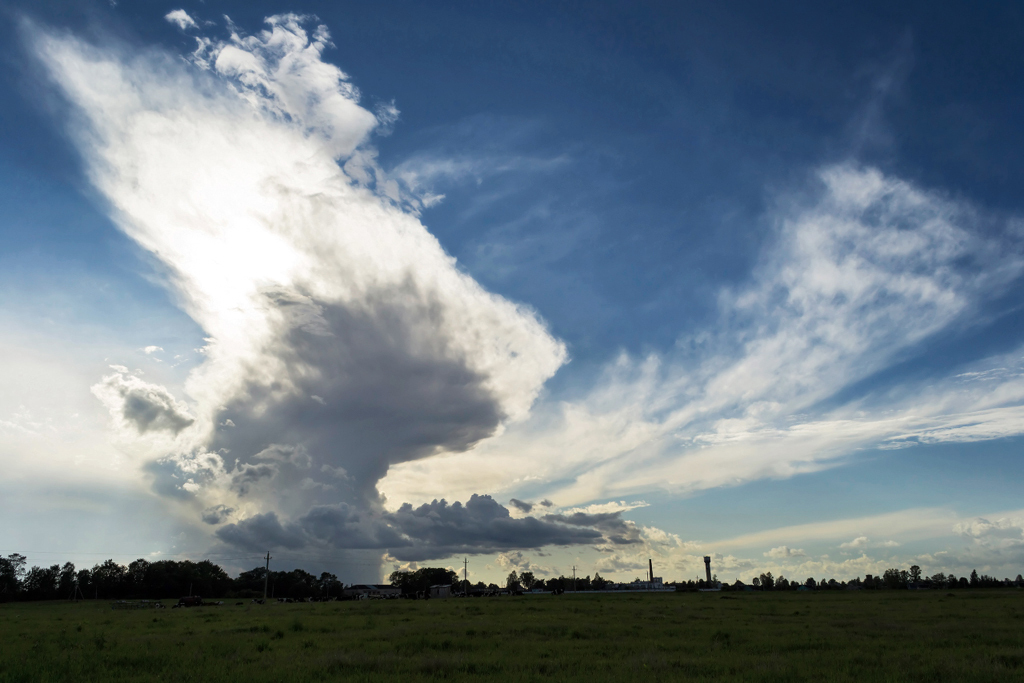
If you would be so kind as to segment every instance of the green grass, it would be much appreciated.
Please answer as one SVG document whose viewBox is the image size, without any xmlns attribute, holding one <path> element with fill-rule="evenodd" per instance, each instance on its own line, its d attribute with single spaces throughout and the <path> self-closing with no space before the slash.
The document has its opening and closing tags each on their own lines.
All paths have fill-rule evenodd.
<svg viewBox="0 0 1024 683">
<path fill-rule="evenodd" d="M 108 602 L 0 604 L 0 683 L 36 681 L 412 681 L 425 679 L 536 681 L 559 680 L 614 681 L 725 680 L 754 681 L 1024 681 L 1024 591 L 897 591 L 859 592 L 529 596 L 514 598 L 238 606 L 169 610 L 112 611 Z"/>
</svg>

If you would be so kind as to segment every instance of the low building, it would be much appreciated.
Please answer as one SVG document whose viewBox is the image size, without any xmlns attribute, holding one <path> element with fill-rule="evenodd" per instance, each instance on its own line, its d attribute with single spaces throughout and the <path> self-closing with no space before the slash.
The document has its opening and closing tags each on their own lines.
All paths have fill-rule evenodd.
<svg viewBox="0 0 1024 683">
<path fill-rule="evenodd" d="M 343 597 L 350 599 L 378 599 L 397 598 L 402 594 L 399 588 L 386 584 L 355 584 L 343 589 Z"/>
<path fill-rule="evenodd" d="M 654 580 L 643 581 L 639 579 L 629 583 L 611 583 L 607 585 L 603 592 L 614 591 L 637 591 L 650 592 L 655 591 L 659 592 L 664 591 L 675 591 L 674 586 L 666 586 L 661 577 L 653 577 Z"/>
<path fill-rule="evenodd" d="M 452 590 L 452 585 L 431 585 L 429 591 L 429 598 L 447 598 L 451 596 Z"/>
</svg>

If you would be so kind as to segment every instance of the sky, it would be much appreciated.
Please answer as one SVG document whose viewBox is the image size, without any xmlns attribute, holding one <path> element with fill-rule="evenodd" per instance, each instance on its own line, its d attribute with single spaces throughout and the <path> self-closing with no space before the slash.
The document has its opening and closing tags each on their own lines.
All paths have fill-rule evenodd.
<svg viewBox="0 0 1024 683">
<path fill-rule="evenodd" d="M 513 570 L 631 580 L 652 564 L 667 581 L 697 578 L 707 554 L 719 579 L 749 581 L 759 573 L 844 580 L 917 564 L 923 571 L 1013 577 L 1024 571 L 1024 316 L 1024 137 L 1024 11 L 1010 3 L 684 3 L 162 2 L 45 0 L 0 3 L 0 516 L 0 553 L 23 552 L 32 564 L 210 558 L 233 572 L 256 567 L 269 550 L 273 568 L 331 571 L 348 583 L 381 580 L 396 569 L 443 565 L 495 583 Z"/>
</svg>

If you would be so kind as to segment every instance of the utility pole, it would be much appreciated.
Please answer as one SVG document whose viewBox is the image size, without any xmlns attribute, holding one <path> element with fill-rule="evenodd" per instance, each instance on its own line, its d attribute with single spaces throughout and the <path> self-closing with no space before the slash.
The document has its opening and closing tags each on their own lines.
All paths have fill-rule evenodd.
<svg viewBox="0 0 1024 683">
<path fill-rule="evenodd" d="M 576 566 L 574 565 L 572 569 L 573 569 L 573 591 L 575 594 L 576 590 Z"/>
<path fill-rule="evenodd" d="M 266 557 L 266 566 L 264 588 L 264 592 L 263 599 L 265 603 L 267 596 L 267 589 L 269 577 L 269 562 L 272 558 L 268 550 Z"/>
<path fill-rule="evenodd" d="M 464 596 L 468 596 L 468 558 L 464 558 Z"/>
</svg>

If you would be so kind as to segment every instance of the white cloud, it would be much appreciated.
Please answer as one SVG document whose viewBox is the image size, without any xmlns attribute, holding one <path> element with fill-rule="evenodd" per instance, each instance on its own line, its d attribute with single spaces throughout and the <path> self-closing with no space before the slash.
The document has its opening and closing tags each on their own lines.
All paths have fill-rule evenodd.
<svg viewBox="0 0 1024 683">
<path fill-rule="evenodd" d="M 396 465 L 381 485 L 390 498 L 426 500 L 438 494 L 431 483 L 443 481 L 449 494 L 480 486 L 514 495 L 519 487 L 537 485 L 514 476 L 524 465 L 539 480 L 560 483 L 540 491 L 566 505 L 660 489 L 681 492 L 738 484 L 758 478 L 782 478 L 830 467 L 863 448 L 999 438 L 1024 432 L 1024 350 L 979 362 L 974 376 L 962 372 L 943 378 L 920 381 L 823 410 L 824 400 L 881 370 L 940 329 L 971 324 L 977 302 L 999 293 L 1024 270 L 1019 250 L 976 231 L 977 211 L 873 170 L 841 165 L 822 170 L 818 195 L 811 201 L 783 203 L 772 218 L 777 230 L 749 284 L 720 293 L 721 315 L 715 326 L 679 341 L 688 354 L 633 358 L 624 354 L 612 362 L 587 396 L 541 407 L 532 419 L 479 444 L 473 452 Z M 488 462 L 488 473 L 471 477 L 476 462 Z"/>
<path fill-rule="evenodd" d="M 531 572 L 538 576 L 548 576 L 552 574 L 552 569 L 549 567 L 535 564 L 531 559 L 520 551 L 509 551 L 511 552 L 501 553 L 496 556 L 496 563 L 503 571 L 515 571 L 518 573 Z"/>
<path fill-rule="evenodd" d="M 163 387 L 143 381 L 120 367 L 93 389 L 128 433 L 174 437 L 157 458 L 150 445 L 139 445 L 156 490 L 193 503 L 195 514 L 222 506 L 234 510 L 236 537 L 255 543 L 253 533 L 275 533 L 313 508 L 347 503 L 379 513 L 375 484 L 393 463 L 466 448 L 527 416 L 544 383 L 566 361 L 566 350 L 531 309 L 487 292 L 463 272 L 415 216 L 396 206 L 384 177 L 373 174 L 369 136 L 382 121 L 359 104 L 359 93 L 343 72 L 320 57 L 331 46 L 328 30 L 294 14 L 268 18 L 266 31 L 247 36 L 235 26 L 229 41 L 203 40 L 190 65 L 153 52 L 141 56 L 118 45 L 92 46 L 65 34 L 35 33 L 33 45 L 52 77 L 83 118 L 72 132 L 86 160 L 90 179 L 108 200 L 119 227 L 172 273 L 167 284 L 207 336 L 202 362 L 184 384 L 188 407 Z M 185 13 L 172 12 L 167 19 L 183 27 L 195 25 Z"/>
<path fill-rule="evenodd" d="M 592 514 L 623 512 L 650 506 L 646 501 L 609 501 L 609 502 L 592 504 L 585 506 L 568 508 L 563 511 L 564 514 L 581 513 Z"/>
<path fill-rule="evenodd" d="M 625 573 L 636 572 L 639 578 L 641 572 L 645 575 L 648 568 L 647 561 L 636 554 L 614 553 L 599 559 L 595 564 L 595 568 L 598 573 L 604 572 L 606 575 L 612 573 Z"/>
<path fill-rule="evenodd" d="M 969 539 L 972 543 L 971 548 L 958 550 L 955 554 L 956 559 L 962 562 L 973 560 L 982 564 L 982 569 L 986 571 L 1001 565 L 1011 572 L 1015 569 L 1020 573 L 1019 565 L 1024 562 L 1024 512 L 1018 510 L 1010 513 L 1001 513 L 965 520 L 953 526 L 953 532 L 965 539 Z"/>
<path fill-rule="evenodd" d="M 993 521 L 983 517 L 978 517 L 958 523 L 952 528 L 954 532 L 981 544 L 1009 545 L 1024 544 L 1024 516 L 1007 516 L 998 518 Z"/>
<path fill-rule="evenodd" d="M 545 173 L 565 166 L 569 160 L 564 155 L 545 158 L 477 151 L 473 156 L 462 154 L 458 156 L 422 153 L 407 159 L 390 171 L 390 175 L 400 182 L 405 192 L 404 196 L 414 211 L 433 206 L 443 200 L 445 195 L 437 190 L 447 184 L 471 181 L 479 185 L 486 177 L 511 173 Z"/>
<path fill-rule="evenodd" d="M 178 26 L 182 31 L 190 28 L 196 28 L 197 24 L 194 20 L 188 13 L 181 9 L 177 9 L 170 12 L 164 16 L 165 20 Z"/>
<path fill-rule="evenodd" d="M 817 522 L 757 531 L 707 544 L 719 550 L 772 546 L 783 544 L 822 542 L 840 542 L 845 549 L 859 549 L 871 545 L 870 537 L 887 535 L 891 538 L 919 539 L 951 537 L 951 529 L 963 519 L 953 511 L 945 508 L 915 508 L 877 515 Z"/>
<path fill-rule="evenodd" d="M 805 557 L 806 555 L 802 549 L 793 549 L 783 545 L 771 549 L 763 554 L 765 557 L 776 558 L 782 558 Z"/>
<path fill-rule="evenodd" d="M 161 346 L 150 345 L 143 348 L 144 353 L 148 355 L 158 352 L 163 352 L 164 350 Z"/>
<path fill-rule="evenodd" d="M 146 382 L 133 374 L 129 374 L 124 366 L 111 366 L 116 372 L 103 377 L 102 382 L 93 386 L 92 391 L 107 407 L 117 424 L 131 429 L 140 434 L 164 431 L 177 435 L 195 422 L 187 407 L 176 399 L 164 387 Z"/>
</svg>

